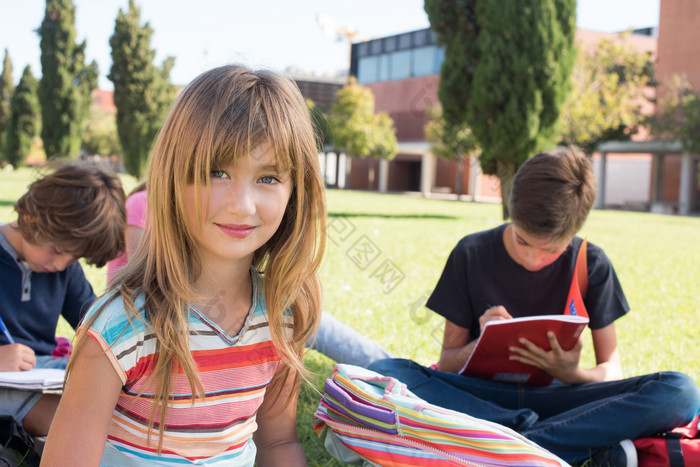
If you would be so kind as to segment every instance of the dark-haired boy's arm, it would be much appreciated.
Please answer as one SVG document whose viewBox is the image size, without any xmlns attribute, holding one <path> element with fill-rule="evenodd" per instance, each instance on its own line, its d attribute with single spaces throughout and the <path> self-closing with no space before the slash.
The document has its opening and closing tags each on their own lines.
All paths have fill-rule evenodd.
<svg viewBox="0 0 700 467">
<path fill-rule="evenodd" d="M 91 285 L 85 277 L 82 267 L 76 262 L 68 268 L 69 275 L 65 298 L 62 308 L 61 314 L 75 330 L 82 318 L 96 299 L 96 296 Z"/>
</svg>

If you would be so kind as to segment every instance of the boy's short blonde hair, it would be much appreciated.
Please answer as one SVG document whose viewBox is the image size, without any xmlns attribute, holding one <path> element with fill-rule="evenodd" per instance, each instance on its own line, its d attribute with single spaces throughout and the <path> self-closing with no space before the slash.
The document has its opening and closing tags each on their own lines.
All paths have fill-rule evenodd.
<svg viewBox="0 0 700 467">
<path fill-rule="evenodd" d="M 27 242 L 35 244 L 51 244 L 60 250 L 77 258 L 85 258 L 87 263 L 101 267 L 125 249 L 124 232 L 126 224 L 125 197 L 121 182 L 117 176 L 89 166 L 65 165 L 54 172 L 32 183 L 27 192 L 15 203 L 20 233 Z"/>
<path fill-rule="evenodd" d="M 537 154 L 525 162 L 518 170 L 515 176 L 510 197 L 510 213 L 513 223 L 530 235 L 554 241 L 568 241 L 581 229 L 594 203 L 596 195 L 596 184 L 591 162 L 585 157 L 581 151 L 573 147 L 561 147 L 548 152 Z"/>
</svg>

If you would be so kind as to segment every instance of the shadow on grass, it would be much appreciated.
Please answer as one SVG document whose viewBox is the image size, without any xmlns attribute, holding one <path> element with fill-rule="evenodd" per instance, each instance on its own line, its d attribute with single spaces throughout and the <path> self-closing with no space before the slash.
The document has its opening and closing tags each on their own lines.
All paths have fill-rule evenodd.
<svg viewBox="0 0 700 467">
<path fill-rule="evenodd" d="M 438 214 L 396 214 L 374 213 L 360 213 L 338 212 L 328 212 L 329 217 L 346 218 L 351 218 L 355 217 L 360 218 L 369 218 L 392 219 L 417 219 L 440 220 L 457 220 L 458 216 L 453 216 Z"/>
<path fill-rule="evenodd" d="M 16 200 L 8 200 L 0 199 L 0 207 L 5 206 L 14 206 L 14 205 L 16 202 Z"/>
</svg>

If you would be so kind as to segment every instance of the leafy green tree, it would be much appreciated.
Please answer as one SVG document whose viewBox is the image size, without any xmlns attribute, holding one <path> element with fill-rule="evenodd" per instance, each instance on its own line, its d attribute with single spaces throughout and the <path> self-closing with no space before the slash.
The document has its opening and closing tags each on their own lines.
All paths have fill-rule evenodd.
<svg viewBox="0 0 700 467">
<path fill-rule="evenodd" d="M 684 151 L 693 154 L 700 154 L 700 95 L 689 82 L 685 76 L 675 74 L 669 81 L 663 95 L 659 100 L 655 115 L 649 119 L 653 133 L 659 137 L 677 140 L 681 141 Z"/>
<path fill-rule="evenodd" d="M 431 151 L 437 156 L 444 159 L 457 161 L 456 182 L 455 186 L 457 195 L 461 196 L 463 191 L 462 184 L 463 160 L 465 155 L 468 156 L 477 153 L 480 149 L 477 141 L 470 129 L 464 122 L 460 125 L 456 126 L 449 126 L 446 121 L 445 117 L 439 108 L 429 108 L 426 112 L 430 119 L 424 128 L 425 136 L 427 141 L 431 142 Z"/>
<path fill-rule="evenodd" d="M 323 151 L 325 146 L 332 144 L 332 133 L 330 124 L 326 110 L 322 107 L 316 104 L 312 99 L 306 98 L 305 101 L 310 114 L 310 118 L 315 131 L 317 142 L 317 147 L 319 151 Z"/>
<path fill-rule="evenodd" d="M 38 82 L 32 74 L 30 66 L 24 68 L 22 76 L 12 97 L 10 105 L 10 118 L 7 126 L 6 153 L 8 161 L 16 168 L 24 165 L 29 154 L 34 140 L 39 131 L 40 119 L 40 107 L 37 95 Z"/>
<path fill-rule="evenodd" d="M 175 98 L 177 88 L 170 83 L 170 72 L 174 63 L 174 58 L 168 57 L 160 68 L 153 63 L 156 53 L 151 47 L 151 38 L 153 31 L 148 22 L 142 25 L 140 21 L 140 8 L 136 6 L 134 1 L 130 0 L 127 13 L 120 9 L 115 24 L 114 32 L 110 39 L 111 52 L 113 63 L 108 77 L 114 84 L 114 101 L 117 108 L 117 129 L 122 150 L 122 155 L 127 172 L 137 177 L 141 175 L 146 165 L 154 138 Z"/>
<path fill-rule="evenodd" d="M 484 172 L 497 175 L 500 180 L 504 219 L 508 217 L 508 202 L 513 177 L 518 167 L 535 152 L 553 145 L 558 134 L 557 122 L 570 85 L 569 81 L 575 57 L 574 41 L 576 18 L 575 0 L 523 0 L 503 2 L 486 1 L 442 0 L 444 15 L 436 16 L 426 7 L 440 42 L 446 45 L 446 61 L 454 66 L 443 65 L 441 72 L 441 102 L 447 103 L 444 109 L 448 124 L 460 114 L 450 109 L 458 104 L 460 110 L 466 101 L 464 120 L 472 130 L 482 149 L 480 163 Z M 454 26 L 443 26 L 461 9 L 468 19 Z M 455 50 L 457 56 L 448 58 L 448 48 L 461 40 Z M 450 27 L 461 27 L 462 36 L 449 32 Z M 459 91 L 460 78 L 467 90 Z M 468 39 L 474 41 L 473 48 L 467 43 Z M 466 57 L 460 62 L 459 53 Z M 453 98 L 459 103 L 449 103 Z"/>
<path fill-rule="evenodd" d="M 116 126 L 116 116 L 114 111 L 108 111 L 101 109 L 92 109 L 88 118 L 84 123 L 82 135 L 82 149 L 88 154 L 111 155 L 120 153 L 120 149 Z"/>
<path fill-rule="evenodd" d="M 653 65 L 651 59 L 651 52 L 640 52 L 625 45 L 625 40 L 629 33 L 624 33 L 618 41 L 607 39 L 600 40 L 591 51 L 581 50 L 578 55 L 572 77 L 572 89 L 561 113 L 562 131 L 562 142 L 580 147 L 588 154 L 593 153 L 599 143 L 609 140 L 627 140 L 636 133 L 644 118 L 642 108 L 649 100 L 645 93 L 649 86 L 653 84 Z"/>
<path fill-rule="evenodd" d="M 347 154 L 362 158 L 370 157 L 376 159 L 384 158 L 390 160 L 398 153 L 398 143 L 396 139 L 393 121 L 387 113 L 375 113 L 375 103 L 373 94 L 369 88 L 359 85 L 355 78 L 351 78 L 349 84 L 340 89 L 337 93 L 337 99 L 332 108 L 330 119 L 333 136 L 333 144 L 335 148 L 345 150 Z M 370 170 L 369 184 L 373 184 L 374 176 L 374 165 L 371 165 Z"/>
<path fill-rule="evenodd" d="M 47 156 L 73 157 L 79 152 L 81 141 L 80 132 L 83 120 L 88 116 L 91 99 L 91 92 L 97 86 L 98 69 L 95 60 L 89 65 L 85 65 L 85 55 L 86 41 L 76 44 L 75 17 L 75 7 L 72 0 L 46 0 L 45 16 L 39 29 L 41 54 L 42 76 L 39 85 L 39 99 L 42 110 L 42 137 Z"/>
<path fill-rule="evenodd" d="M 478 64 L 480 52 L 476 40 L 479 30 L 475 9 L 476 0 L 425 0 L 424 8 L 429 18 L 431 29 L 436 33 L 438 43 L 445 46 L 445 57 L 441 67 L 440 85 L 438 91 L 438 97 L 441 102 L 445 125 L 456 128 L 449 133 L 458 133 L 466 120 L 467 105 L 472 88 L 474 70 Z"/>
<path fill-rule="evenodd" d="M 5 49 L 2 74 L 0 76 L 0 150 L 4 150 L 5 134 L 5 130 L 9 121 L 10 113 L 10 103 L 14 90 L 14 82 L 12 76 L 12 63 L 7 49 Z"/>
</svg>

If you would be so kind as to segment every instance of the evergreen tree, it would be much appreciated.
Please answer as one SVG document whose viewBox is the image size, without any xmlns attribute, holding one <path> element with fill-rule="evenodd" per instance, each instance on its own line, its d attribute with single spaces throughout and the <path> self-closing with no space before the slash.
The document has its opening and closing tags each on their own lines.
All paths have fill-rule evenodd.
<svg viewBox="0 0 700 467">
<path fill-rule="evenodd" d="M 369 88 L 359 85 L 355 78 L 350 78 L 349 84 L 340 89 L 337 93 L 337 99 L 332 108 L 330 119 L 333 137 L 333 143 L 336 148 L 343 149 L 350 155 L 362 158 L 369 157 L 376 159 L 384 159 L 391 160 L 398 152 L 398 144 L 392 119 L 388 114 L 384 113 L 375 114 L 375 103 L 373 94 Z M 373 185 L 374 175 L 374 164 L 370 164 L 369 186 Z"/>
<path fill-rule="evenodd" d="M 611 140 L 627 140 L 638 131 L 644 118 L 643 106 L 650 104 L 646 92 L 648 87 L 655 85 L 653 77 L 653 63 L 651 59 L 651 52 L 640 52 L 625 43 L 629 33 L 624 33 L 615 41 L 606 38 L 598 42 L 593 50 L 582 50 L 577 57 L 572 78 L 573 87 L 561 112 L 562 132 L 562 142 L 578 146 L 588 154 L 592 154 L 601 142 Z"/>
<path fill-rule="evenodd" d="M 7 49 L 5 49 L 2 74 L 0 76 L 0 152 L 4 152 L 5 132 L 10 116 L 10 103 L 14 90 L 14 82 L 12 76 L 12 63 Z"/>
<path fill-rule="evenodd" d="M 6 152 L 8 161 L 16 168 L 24 165 L 31 149 L 33 141 L 38 133 L 40 122 L 40 107 L 37 95 L 38 82 L 32 74 L 30 66 L 26 66 L 12 98 L 10 105 L 10 117 L 7 127 Z"/>
<path fill-rule="evenodd" d="M 98 68 L 94 60 L 88 67 L 85 63 L 85 55 L 86 41 L 76 44 L 75 17 L 75 7 L 72 0 L 46 0 L 45 16 L 39 29 L 41 54 L 42 76 L 39 86 L 39 98 L 42 110 L 42 137 L 47 156 L 74 157 L 78 152 L 81 144 L 80 131 L 83 121 L 88 114 L 91 101 L 91 93 L 97 84 Z"/>
<path fill-rule="evenodd" d="M 551 147 L 557 136 L 557 121 L 569 88 L 569 81 L 575 57 L 574 41 L 576 18 L 575 0 L 524 0 L 501 2 L 482 0 L 443 0 L 426 2 L 426 9 L 440 42 L 446 44 L 446 57 L 441 72 L 440 95 L 448 125 L 459 123 L 461 114 L 482 148 L 480 162 L 484 173 L 497 175 L 500 179 L 504 218 L 508 218 L 508 201 L 514 173 L 525 160 L 539 150 Z"/>
<path fill-rule="evenodd" d="M 174 58 L 170 57 L 159 67 L 152 64 L 156 53 L 150 46 L 153 30 L 148 23 L 140 25 L 140 9 L 130 0 L 129 9 L 126 13 L 120 9 L 110 41 L 113 63 L 108 77 L 114 84 L 114 101 L 117 108 L 117 128 L 125 167 L 130 174 L 139 177 L 144 170 L 155 136 L 176 96 L 176 87 L 170 83 L 170 72 L 174 63 Z"/>
</svg>

